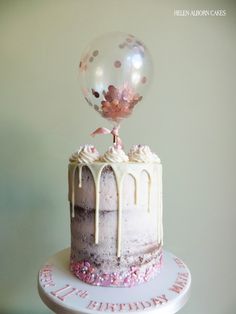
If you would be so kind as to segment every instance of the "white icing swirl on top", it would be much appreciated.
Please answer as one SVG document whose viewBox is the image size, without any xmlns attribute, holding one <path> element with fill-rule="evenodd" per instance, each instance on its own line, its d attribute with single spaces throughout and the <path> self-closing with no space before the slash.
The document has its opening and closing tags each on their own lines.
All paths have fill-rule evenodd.
<svg viewBox="0 0 236 314">
<path fill-rule="evenodd" d="M 82 146 L 74 153 L 72 155 L 69 160 L 70 160 L 70 162 L 84 163 L 86 164 L 94 162 L 99 160 L 99 154 L 95 147 L 92 145 L 86 145 Z"/>
<path fill-rule="evenodd" d="M 131 149 L 128 155 L 129 157 L 129 161 L 132 162 L 144 163 L 147 162 L 155 162 L 160 163 L 160 158 L 154 153 L 152 153 L 148 145 L 134 145 Z"/>
<path fill-rule="evenodd" d="M 105 162 L 128 162 L 129 160 L 128 156 L 125 153 L 121 147 L 116 145 L 114 145 L 110 147 L 109 148 L 105 154 L 100 158 L 100 161 Z"/>
</svg>

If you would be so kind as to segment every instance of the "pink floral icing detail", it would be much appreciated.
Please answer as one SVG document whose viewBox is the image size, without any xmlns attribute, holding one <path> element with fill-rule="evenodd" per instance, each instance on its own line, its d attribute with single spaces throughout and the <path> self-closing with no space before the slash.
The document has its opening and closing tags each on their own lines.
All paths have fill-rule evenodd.
<svg viewBox="0 0 236 314">
<path fill-rule="evenodd" d="M 146 282 L 153 278 L 157 274 L 161 267 L 162 263 L 162 251 L 159 256 L 159 260 L 151 265 L 145 270 L 141 270 L 141 268 L 137 266 L 131 266 L 129 270 L 125 272 L 102 273 L 101 271 L 96 271 L 90 262 L 85 260 L 78 262 L 71 262 L 71 270 L 74 274 L 77 277 L 81 280 L 89 284 L 97 286 L 124 287 L 131 287 L 141 283 Z"/>
</svg>

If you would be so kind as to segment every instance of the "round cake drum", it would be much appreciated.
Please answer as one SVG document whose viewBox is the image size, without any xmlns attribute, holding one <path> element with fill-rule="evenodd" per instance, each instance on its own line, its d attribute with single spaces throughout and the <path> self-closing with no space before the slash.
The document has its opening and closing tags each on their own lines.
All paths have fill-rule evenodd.
<svg viewBox="0 0 236 314">
<path fill-rule="evenodd" d="M 175 313 L 182 308 L 187 301 L 189 296 L 191 281 L 191 275 L 189 270 L 185 264 L 178 258 L 169 252 L 164 251 L 163 260 L 163 265 L 159 274 L 152 280 L 146 283 L 130 288 L 115 288 L 91 286 L 81 281 L 72 274 L 69 269 L 69 259 L 70 249 L 65 249 L 51 257 L 40 270 L 38 280 L 38 287 L 40 296 L 44 303 L 54 312 L 60 314 L 85 314 L 118 312 L 123 313 L 138 312 L 140 313 L 145 312 L 163 314 L 170 314 Z"/>
</svg>

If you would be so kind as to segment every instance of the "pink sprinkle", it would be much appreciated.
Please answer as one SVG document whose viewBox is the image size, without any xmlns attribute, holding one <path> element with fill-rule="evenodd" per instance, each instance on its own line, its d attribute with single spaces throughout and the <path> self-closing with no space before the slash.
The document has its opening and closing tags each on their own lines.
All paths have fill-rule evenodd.
<svg viewBox="0 0 236 314">
<path fill-rule="evenodd" d="M 117 287 L 121 286 L 130 287 L 143 282 L 148 281 L 153 278 L 160 268 L 162 263 L 161 259 L 163 258 L 161 253 L 157 258 L 157 262 L 145 270 L 141 270 L 141 268 L 136 266 L 131 266 L 129 270 L 125 271 L 110 273 L 102 273 L 101 271 L 97 271 L 90 262 L 86 260 L 77 262 L 71 261 L 71 271 L 80 279 L 85 282 L 89 284 L 98 286 Z"/>
</svg>

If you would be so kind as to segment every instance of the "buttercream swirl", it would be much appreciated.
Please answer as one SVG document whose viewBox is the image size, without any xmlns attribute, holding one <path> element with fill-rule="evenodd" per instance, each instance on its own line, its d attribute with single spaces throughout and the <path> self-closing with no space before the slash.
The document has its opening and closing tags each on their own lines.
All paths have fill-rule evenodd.
<svg viewBox="0 0 236 314">
<path fill-rule="evenodd" d="M 114 145 L 110 147 L 109 148 L 105 153 L 100 159 L 100 161 L 105 162 L 128 162 L 129 160 L 128 156 L 125 153 L 121 147 L 116 145 Z"/>
<path fill-rule="evenodd" d="M 129 154 L 128 154 L 130 163 L 131 162 L 138 162 L 142 163 L 149 162 L 155 162 L 160 163 L 160 158 L 154 153 L 152 153 L 148 145 L 134 145 L 130 150 Z"/>
<path fill-rule="evenodd" d="M 74 152 L 70 158 L 70 162 L 84 163 L 86 164 L 94 162 L 99 160 L 99 154 L 95 147 L 92 145 L 83 145 L 85 146 L 81 146 L 75 153 Z"/>
</svg>

